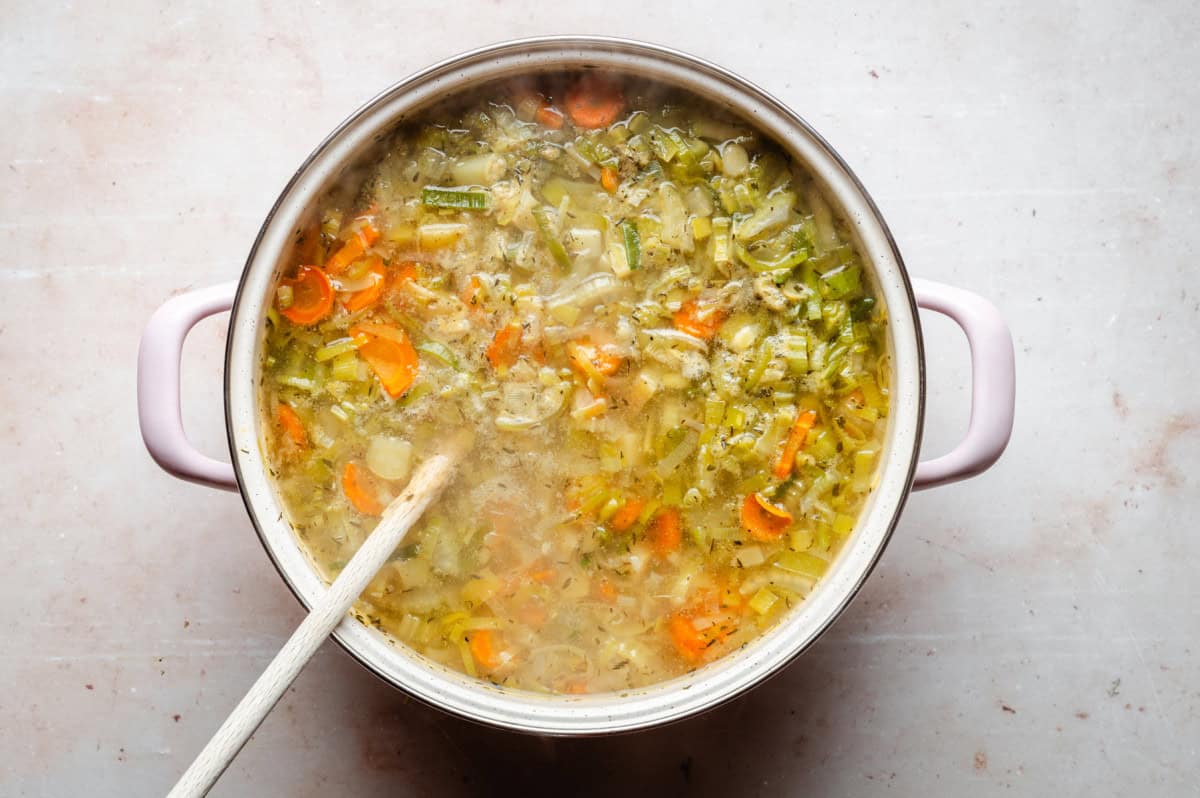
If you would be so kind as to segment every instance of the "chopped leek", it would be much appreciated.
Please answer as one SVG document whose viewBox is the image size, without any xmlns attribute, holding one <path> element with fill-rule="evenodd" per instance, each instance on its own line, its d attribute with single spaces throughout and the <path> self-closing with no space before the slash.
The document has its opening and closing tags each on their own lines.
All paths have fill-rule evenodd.
<svg viewBox="0 0 1200 798">
<path fill-rule="evenodd" d="M 483 190 L 474 190 L 426 186 L 422 193 L 422 203 L 427 207 L 443 209 L 470 210 L 486 210 L 490 204 L 490 193 Z"/>
<path fill-rule="evenodd" d="M 622 233 L 627 264 L 630 271 L 635 271 L 640 267 L 641 253 L 641 239 L 636 224 L 626 219 L 620 226 Z"/>
<path fill-rule="evenodd" d="M 557 234 L 545 208 L 540 207 L 533 209 L 533 215 L 543 241 L 556 263 L 565 271 L 569 271 L 572 266 L 570 257 Z"/>
</svg>

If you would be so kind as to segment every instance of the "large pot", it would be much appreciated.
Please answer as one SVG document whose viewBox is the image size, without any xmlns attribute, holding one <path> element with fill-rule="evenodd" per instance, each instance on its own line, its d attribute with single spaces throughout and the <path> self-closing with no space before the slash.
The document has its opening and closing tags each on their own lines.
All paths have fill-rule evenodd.
<svg viewBox="0 0 1200 798">
<path fill-rule="evenodd" d="M 909 491 L 939 485 L 979 473 L 996 461 L 1008 442 L 1014 410 L 1014 368 L 1011 336 L 995 308 L 978 296 L 949 286 L 909 279 L 891 235 L 873 202 L 845 163 L 807 123 L 769 94 L 722 68 L 677 51 L 623 40 L 593 37 L 549 37 L 523 40 L 484 48 L 438 64 L 387 89 L 341 124 L 298 169 L 264 222 L 239 280 L 170 299 L 149 321 L 139 353 L 138 396 L 141 430 L 150 453 L 165 470 L 183 479 L 240 492 L 264 546 L 284 580 L 303 604 L 310 607 L 325 587 L 290 528 L 262 453 L 264 432 L 256 398 L 265 313 L 299 225 L 324 190 L 399 119 L 457 90 L 496 78 L 566 68 L 592 68 L 630 73 L 683 87 L 733 110 L 776 139 L 816 175 L 850 222 L 886 307 L 894 373 L 888 430 L 880 465 L 880 478 L 850 539 L 810 597 L 775 627 L 748 646 L 686 676 L 619 694 L 547 696 L 498 688 L 430 662 L 347 616 L 335 632 L 335 639 L 366 668 L 417 699 L 457 715 L 507 729 L 558 735 L 590 735 L 646 728 L 695 715 L 738 696 L 780 670 L 811 645 L 846 608 L 878 560 L 896 524 Z M 970 344 L 973 373 L 970 426 L 963 441 L 946 456 L 918 463 L 925 399 L 924 362 L 918 306 L 946 314 L 961 326 Z M 225 367 L 226 420 L 232 465 L 200 455 L 186 440 L 180 414 L 179 366 L 184 337 L 201 318 L 231 309 Z"/>
</svg>

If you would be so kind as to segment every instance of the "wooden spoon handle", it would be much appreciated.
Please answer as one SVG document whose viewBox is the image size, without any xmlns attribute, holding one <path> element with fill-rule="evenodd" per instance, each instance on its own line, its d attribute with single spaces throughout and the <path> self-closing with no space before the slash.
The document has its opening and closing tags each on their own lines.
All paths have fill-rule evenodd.
<svg viewBox="0 0 1200 798">
<path fill-rule="evenodd" d="M 433 455 L 422 464 L 399 497 L 386 508 L 379 523 L 326 592 L 312 607 L 311 611 L 169 793 L 168 798 L 193 798 L 207 793 L 326 638 L 346 617 L 346 613 L 427 507 L 447 484 L 461 455 L 461 447 L 451 446 L 447 452 Z"/>
</svg>

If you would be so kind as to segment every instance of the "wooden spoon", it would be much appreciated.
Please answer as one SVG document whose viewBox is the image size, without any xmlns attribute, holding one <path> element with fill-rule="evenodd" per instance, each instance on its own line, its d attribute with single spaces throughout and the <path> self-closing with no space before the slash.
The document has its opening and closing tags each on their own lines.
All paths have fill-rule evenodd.
<svg viewBox="0 0 1200 798">
<path fill-rule="evenodd" d="M 304 620 L 169 793 L 168 798 L 189 798 L 206 795 L 221 775 L 320 646 L 344 618 L 352 605 L 428 506 L 442 491 L 471 443 L 465 435 L 450 440 L 444 451 L 428 458 L 415 473 L 404 490 L 384 511 L 378 524 Z"/>
</svg>

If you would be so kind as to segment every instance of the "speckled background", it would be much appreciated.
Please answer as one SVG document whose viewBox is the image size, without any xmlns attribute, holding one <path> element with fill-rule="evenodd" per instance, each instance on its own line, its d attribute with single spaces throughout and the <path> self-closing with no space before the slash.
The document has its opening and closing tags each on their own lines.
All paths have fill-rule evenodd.
<svg viewBox="0 0 1200 798">
<path fill-rule="evenodd" d="M 216 795 L 694 794 L 733 795 L 1195 794 L 1200 778 L 1200 579 L 1200 481 L 1198 158 L 1200 10 L 1192 3 L 738 3 L 733 11 L 713 3 L 394 3 L 298 6 L 271 1 L 214 5 L 4 3 L 0 28 L 0 290 L 0 402 L 5 410 L 0 448 L 0 561 L 0 795 L 162 795 L 302 616 L 256 541 L 237 496 L 179 483 L 159 472 L 142 449 L 135 419 L 134 366 L 139 331 L 156 305 L 171 294 L 235 277 L 265 213 L 294 168 L 340 119 L 388 84 L 431 62 L 478 45 L 531 33 L 584 32 L 626 35 L 683 48 L 736 70 L 789 102 L 842 152 L 878 200 L 913 273 L 983 292 L 1004 310 L 1017 340 L 1019 405 L 1014 440 L 1002 463 L 976 480 L 914 496 L 893 542 L 860 598 L 826 637 L 782 676 L 711 715 L 652 733 L 593 741 L 545 741 L 484 730 L 411 703 L 327 645 L 219 784 Z M 930 317 L 928 453 L 948 450 L 965 427 L 969 379 L 965 343 L 947 321 Z M 216 456 L 224 446 L 220 401 L 223 319 L 202 323 L 186 347 L 185 418 L 197 444 Z"/>
</svg>

